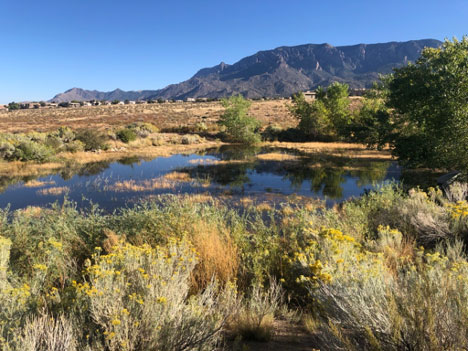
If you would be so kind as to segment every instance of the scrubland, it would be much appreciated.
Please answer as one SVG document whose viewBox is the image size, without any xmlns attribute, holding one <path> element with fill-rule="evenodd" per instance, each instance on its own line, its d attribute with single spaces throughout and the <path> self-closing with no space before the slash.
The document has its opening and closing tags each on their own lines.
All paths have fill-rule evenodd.
<svg viewBox="0 0 468 351">
<path fill-rule="evenodd" d="M 71 202 L 49 208 L 29 208 L 12 212 L 2 210 L 0 225 L 0 340 L 3 350 L 192 350 L 241 349 L 253 340 L 267 342 L 274 348 L 278 325 L 288 325 L 300 330 L 308 347 L 323 350 L 463 350 L 467 348 L 468 268 L 465 245 L 468 226 L 467 186 L 456 182 L 445 193 L 438 189 L 403 191 L 394 183 L 330 209 L 322 205 L 296 206 L 288 202 L 277 208 L 246 203 L 236 210 L 223 204 L 222 200 L 206 196 L 201 200 L 190 197 L 163 196 L 137 206 L 106 214 L 95 208 L 79 212 Z"/>
<path fill-rule="evenodd" d="M 131 105 L 118 105 L 72 108 L 36 109 L 18 110 L 0 114 L 0 132 L 50 132 L 62 127 L 69 127 L 73 129 L 89 128 L 94 129 L 103 129 L 121 126 L 137 122 L 148 122 L 156 125 L 162 130 L 168 130 L 182 127 L 192 127 L 202 123 L 208 126 L 215 125 L 224 110 L 221 102 L 203 102 L 199 103 L 174 103 Z M 266 125 L 270 123 L 290 127 L 294 126 L 297 122 L 289 113 L 287 108 L 288 100 L 273 100 L 269 101 L 253 101 L 250 113 L 262 123 Z"/>
</svg>

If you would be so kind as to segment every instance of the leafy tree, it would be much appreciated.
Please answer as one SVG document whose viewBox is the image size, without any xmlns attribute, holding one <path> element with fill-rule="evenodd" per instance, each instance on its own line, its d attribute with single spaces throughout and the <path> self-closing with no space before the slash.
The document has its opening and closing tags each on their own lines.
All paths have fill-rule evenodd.
<svg viewBox="0 0 468 351">
<path fill-rule="evenodd" d="M 112 104 L 115 105 L 120 103 L 120 100 L 116 99 L 112 101 Z"/>
<path fill-rule="evenodd" d="M 248 115 L 248 110 L 251 104 L 251 102 L 247 100 L 241 95 L 233 96 L 228 99 L 223 99 L 222 104 L 225 110 L 218 123 L 226 128 L 226 133 L 229 139 L 233 141 L 248 144 L 254 144 L 260 142 L 260 135 L 256 132 L 260 125 L 258 121 L 255 118 Z"/>
<path fill-rule="evenodd" d="M 298 129 L 309 139 L 316 140 L 329 137 L 331 133 L 330 126 L 330 122 L 328 116 L 328 112 L 324 104 L 320 99 L 312 103 L 307 102 L 303 93 L 300 93 L 293 95 L 293 105 L 289 107 L 290 112 L 297 118 L 299 119 Z"/>
<path fill-rule="evenodd" d="M 349 136 L 352 117 L 349 107 L 350 103 L 349 98 L 349 89 L 348 85 L 335 82 L 326 89 L 319 87 L 316 91 L 316 100 L 312 102 L 307 102 L 302 92 L 293 96 L 293 104 L 290 108 L 290 112 L 299 119 L 298 129 L 307 137 L 316 140 L 347 139 Z"/>
<path fill-rule="evenodd" d="M 388 106 L 394 109 L 399 133 L 394 141 L 395 153 L 405 164 L 418 167 L 423 166 L 434 168 L 459 169 L 468 170 L 468 37 L 464 37 L 460 42 L 456 38 L 452 41 L 446 40 L 441 48 L 425 48 L 416 63 L 395 70 L 394 74 L 388 78 L 387 83 L 389 91 Z"/>
<path fill-rule="evenodd" d="M 328 112 L 328 117 L 336 135 L 346 138 L 348 135 L 348 130 L 352 120 L 352 115 L 350 111 L 349 88 L 348 84 L 343 84 L 335 82 L 327 88 L 325 95 L 320 92 L 317 95 L 317 100 L 323 102 Z"/>
<path fill-rule="evenodd" d="M 11 111 L 20 109 L 20 105 L 18 103 L 12 102 L 8 104 L 8 109 Z"/>
<path fill-rule="evenodd" d="M 373 88 L 366 93 L 364 97 L 363 104 L 359 111 L 354 116 L 352 124 L 350 128 L 352 140 L 358 142 L 367 144 L 369 148 L 374 148 L 381 149 L 391 141 L 393 130 L 392 115 L 390 110 L 385 103 L 386 92 L 384 86 L 375 84 Z"/>
</svg>

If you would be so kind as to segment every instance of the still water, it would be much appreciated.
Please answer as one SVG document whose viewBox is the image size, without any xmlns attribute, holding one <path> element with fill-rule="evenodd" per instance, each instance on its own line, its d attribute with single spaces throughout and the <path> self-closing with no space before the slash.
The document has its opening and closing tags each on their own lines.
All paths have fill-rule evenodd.
<svg viewBox="0 0 468 351">
<path fill-rule="evenodd" d="M 261 197 L 267 194 L 274 194 L 280 197 L 295 194 L 300 196 L 324 199 L 328 205 L 359 195 L 385 182 L 393 180 L 399 181 L 401 172 L 400 168 L 395 162 L 360 158 L 354 159 L 332 156 L 309 156 L 287 149 L 222 147 L 188 155 L 175 155 L 147 160 L 128 158 L 115 162 L 99 162 L 71 169 L 65 168 L 56 173 L 34 179 L 4 177 L 0 179 L 0 208 L 9 206 L 12 210 L 29 206 L 47 206 L 57 201 L 61 202 L 65 197 L 77 203 L 78 207 L 86 207 L 93 203 L 104 209 L 110 211 L 121 206 L 131 206 L 135 203 L 162 194 L 205 194 L 235 197 Z"/>
</svg>

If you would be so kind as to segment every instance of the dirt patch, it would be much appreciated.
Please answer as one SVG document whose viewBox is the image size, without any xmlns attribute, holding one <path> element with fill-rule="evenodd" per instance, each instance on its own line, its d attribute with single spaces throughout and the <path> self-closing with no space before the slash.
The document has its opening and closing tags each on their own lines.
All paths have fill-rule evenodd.
<svg viewBox="0 0 468 351">
<path fill-rule="evenodd" d="M 241 342 L 242 346 L 238 349 L 253 351 L 319 351 L 316 345 L 316 341 L 313 336 L 306 331 L 302 326 L 289 323 L 285 321 L 276 321 L 275 324 L 274 337 L 268 342 L 261 342 L 249 341 Z M 230 349 L 234 351 L 235 346 L 231 346 Z"/>
</svg>

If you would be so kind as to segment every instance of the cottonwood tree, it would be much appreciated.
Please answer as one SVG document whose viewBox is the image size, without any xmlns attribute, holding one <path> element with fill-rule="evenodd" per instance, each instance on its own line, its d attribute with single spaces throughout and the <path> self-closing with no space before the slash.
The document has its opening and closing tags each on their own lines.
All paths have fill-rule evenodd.
<svg viewBox="0 0 468 351">
<path fill-rule="evenodd" d="M 425 48 L 421 56 L 415 63 L 395 70 L 394 74 L 389 77 L 386 83 L 389 90 L 387 105 L 394 110 L 395 123 L 399 132 L 394 141 L 394 152 L 404 164 L 416 167 L 424 166 L 434 168 L 468 170 L 468 37 L 464 36 L 461 41 L 456 39 L 446 40 L 440 48 Z"/>
</svg>

